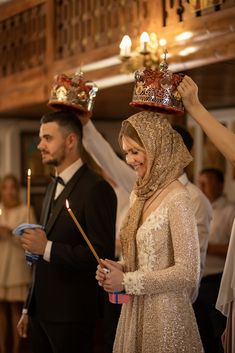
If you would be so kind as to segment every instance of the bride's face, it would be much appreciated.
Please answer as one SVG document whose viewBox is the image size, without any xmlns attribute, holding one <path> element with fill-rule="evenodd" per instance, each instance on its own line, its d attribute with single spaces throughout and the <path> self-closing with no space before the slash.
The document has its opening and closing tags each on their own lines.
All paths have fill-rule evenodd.
<svg viewBox="0 0 235 353">
<path fill-rule="evenodd" d="M 124 152 L 127 164 L 129 164 L 135 171 L 138 176 L 142 178 L 145 176 L 147 169 L 147 156 L 144 148 L 137 144 L 134 140 L 129 137 L 123 135 L 122 140 L 122 148 Z"/>
</svg>

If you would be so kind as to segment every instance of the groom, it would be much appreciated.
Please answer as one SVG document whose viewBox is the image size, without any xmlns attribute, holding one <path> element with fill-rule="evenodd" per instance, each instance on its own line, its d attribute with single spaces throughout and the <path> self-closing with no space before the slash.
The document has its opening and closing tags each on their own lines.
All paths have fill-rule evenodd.
<svg viewBox="0 0 235 353">
<path fill-rule="evenodd" d="M 114 258 L 116 202 L 116 196 L 109 184 L 89 169 L 81 160 L 82 140 L 82 126 L 76 115 L 70 111 L 51 112 L 41 118 L 39 151 L 41 152 L 43 164 L 55 166 L 55 175 L 59 176 L 49 186 L 46 194 L 42 210 L 41 223 L 45 225 L 45 230 L 37 229 L 27 229 L 22 237 L 22 245 L 24 249 L 40 255 L 39 259 L 34 266 L 34 273 L 32 287 L 29 293 L 18 328 L 20 336 L 26 336 L 28 321 L 30 325 L 30 335 L 34 353 L 88 353 L 92 352 L 92 341 L 98 306 L 97 302 L 98 292 L 95 277 L 97 262 L 67 211 L 65 206 L 66 198 L 71 208 L 100 258 Z"/>
</svg>

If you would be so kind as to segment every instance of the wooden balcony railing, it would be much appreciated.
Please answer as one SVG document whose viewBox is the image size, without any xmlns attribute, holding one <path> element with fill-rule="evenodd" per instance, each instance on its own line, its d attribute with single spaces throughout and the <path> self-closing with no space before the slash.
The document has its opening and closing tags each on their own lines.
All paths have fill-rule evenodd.
<svg viewBox="0 0 235 353">
<path fill-rule="evenodd" d="M 168 40 L 168 50 L 171 54 L 171 62 L 186 65 L 196 66 L 227 59 L 235 56 L 235 0 L 216 0 L 222 2 L 205 9 L 192 12 L 192 4 L 187 0 L 64 0 L 22 0 L 11 2 L 1 6 L 0 17 L 0 111 L 7 110 L 14 107 L 38 103 L 47 100 L 51 80 L 54 73 L 72 71 L 80 66 L 118 55 L 118 45 L 123 35 L 127 33 L 134 39 L 134 45 L 142 31 L 154 31 Z M 91 79 L 101 78 L 119 72 L 119 65 L 90 72 Z M 178 51 L 192 43 L 198 46 L 197 52 L 186 57 L 178 56 Z M 174 36 L 184 31 L 192 31 L 193 35 L 189 42 L 177 43 Z M 195 5 L 200 5 L 199 0 Z"/>
</svg>

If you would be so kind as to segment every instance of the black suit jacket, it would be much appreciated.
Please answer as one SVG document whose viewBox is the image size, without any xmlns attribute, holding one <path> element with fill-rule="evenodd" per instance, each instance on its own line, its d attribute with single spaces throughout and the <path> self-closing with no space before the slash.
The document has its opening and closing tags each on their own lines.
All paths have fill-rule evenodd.
<svg viewBox="0 0 235 353">
<path fill-rule="evenodd" d="M 29 314 L 35 315 L 42 320 L 59 322 L 92 321 L 96 318 L 98 285 L 95 276 L 97 262 L 65 207 L 65 202 L 67 198 L 71 208 L 100 258 L 114 258 L 115 238 L 116 200 L 116 196 L 110 185 L 87 167 L 83 165 L 66 185 L 56 202 L 45 228 L 48 239 L 53 241 L 50 262 L 45 261 L 42 257 L 37 261 L 32 288 L 28 298 Z M 48 210 L 47 204 L 45 201 L 42 212 L 42 219 L 46 218 Z M 46 192 L 50 194 L 51 185 Z"/>
</svg>

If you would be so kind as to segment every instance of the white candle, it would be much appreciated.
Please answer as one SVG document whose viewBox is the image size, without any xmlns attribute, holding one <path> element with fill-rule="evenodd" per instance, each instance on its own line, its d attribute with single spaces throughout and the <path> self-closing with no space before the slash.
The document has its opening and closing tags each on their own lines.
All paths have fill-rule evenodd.
<svg viewBox="0 0 235 353">
<path fill-rule="evenodd" d="M 81 233 L 88 246 L 96 259 L 99 264 L 102 268 L 104 267 L 99 257 L 94 248 L 90 242 L 88 238 L 82 228 L 75 216 L 73 212 L 69 206 L 69 203 L 67 199 L 66 201 L 66 206 L 69 213 L 75 224 Z"/>
<path fill-rule="evenodd" d="M 28 213 L 27 218 L 27 222 L 30 223 L 30 215 L 31 193 L 31 169 L 28 169 L 27 176 L 27 211 Z"/>
</svg>

